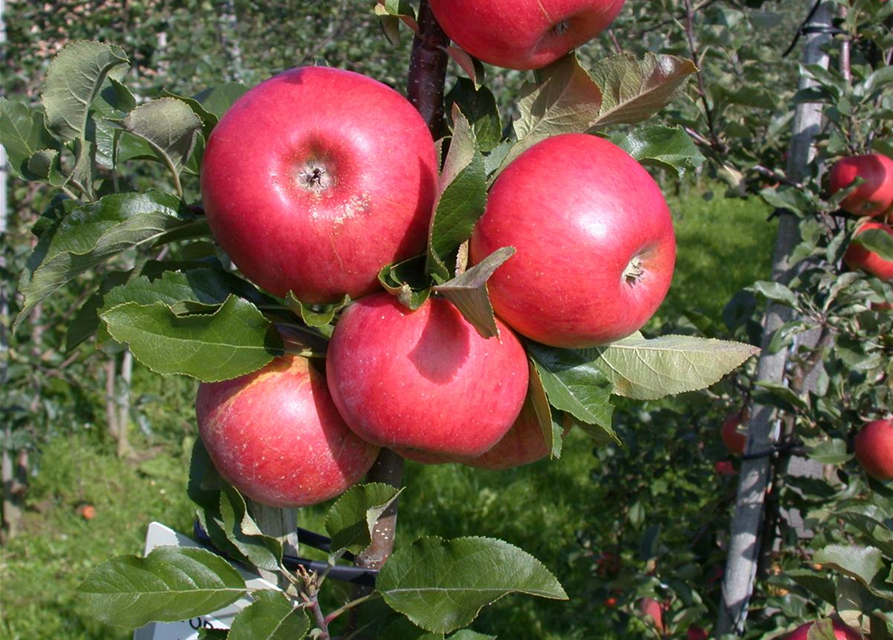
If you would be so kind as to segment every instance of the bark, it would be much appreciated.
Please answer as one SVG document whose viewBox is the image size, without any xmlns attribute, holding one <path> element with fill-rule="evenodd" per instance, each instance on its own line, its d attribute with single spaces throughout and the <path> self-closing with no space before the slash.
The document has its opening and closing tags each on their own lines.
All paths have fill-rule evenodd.
<svg viewBox="0 0 893 640">
<path fill-rule="evenodd" d="M 107 427 L 107 432 L 113 439 L 117 440 L 118 434 L 118 414 L 115 400 L 116 374 L 117 366 L 116 355 L 110 356 L 105 365 L 106 387 L 105 392 Z"/>
<path fill-rule="evenodd" d="M 444 49 L 449 46 L 450 41 L 437 22 L 427 0 L 422 0 L 418 13 L 419 34 L 415 36 L 413 41 L 407 89 L 408 98 L 425 120 L 434 138 L 439 139 L 445 132 L 444 103 L 445 76 L 448 62 L 448 57 Z"/>
<path fill-rule="evenodd" d="M 744 461 L 741 471 L 735 511 L 731 527 L 729 547 L 716 635 L 743 633 L 749 601 L 752 596 L 761 546 L 760 532 L 764 524 L 764 506 L 770 483 L 771 459 L 767 457 Z M 814 140 L 820 129 L 822 118 L 821 104 L 800 104 L 796 110 L 788 166 L 788 178 L 799 183 L 808 175 L 808 165 L 814 155 Z M 757 380 L 779 383 L 784 381 L 787 352 L 768 354 L 766 349 L 774 332 L 792 318 L 792 309 L 774 304 L 769 307 L 764 320 L 763 350 L 758 367 Z M 773 280 L 785 283 L 791 280 L 790 255 L 800 240 L 798 219 L 790 214 L 781 214 L 773 259 Z M 777 440 L 777 421 L 774 408 L 758 405 L 753 409 L 748 428 L 747 454 L 769 449 Z M 808 34 L 803 58 L 804 63 L 828 66 L 828 57 L 821 48 L 831 40 L 828 34 Z M 810 24 L 832 26 L 833 4 L 825 1 Z M 800 87 L 805 88 L 812 83 L 805 77 L 801 77 Z M 813 3 L 809 0 L 803 5 L 807 11 Z"/>
</svg>

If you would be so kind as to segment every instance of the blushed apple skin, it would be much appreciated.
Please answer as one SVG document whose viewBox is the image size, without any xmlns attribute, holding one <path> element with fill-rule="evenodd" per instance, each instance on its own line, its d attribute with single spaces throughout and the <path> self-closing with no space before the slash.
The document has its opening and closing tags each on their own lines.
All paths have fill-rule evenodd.
<svg viewBox="0 0 893 640">
<path fill-rule="evenodd" d="M 850 244 L 845 253 L 844 260 L 849 267 L 854 270 L 861 270 L 885 281 L 893 280 L 893 261 L 885 260 L 875 253 L 858 244 Z M 867 230 L 874 229 L 880 229 L 893 236 L 893 229 L 886 225 L 879 222 L 872 221 L 864 224 L 857 230 L 855 236 Z"/>
<path fill-rule="evenodd" d="M 645 617 L 650 618 L 655 628 L 659 634 L 662 634 L 664 630 L 663 617 L 663 610 L 659 602 L 650 597 L 646 597 L 639 601 L 639 609 Z"/>
<path fill-rule="evenodd" d="M 843 624 L 837 621 L 833 621 L 834 634 L 837 640 L 862 640 L 863 636 L 859 633 Z M 807 640 L 809 631 L 815 623 L 811 622 L 799 627 L 785 638 L 787 640 Z"/>
<path fill-rule="evenodd" d="M 885 481 L 893 479 L 893 420 L 877 420 L 867 424 L 860 430 L 855 439 L 855 455 L 858 461 L 868 474 L 879 480 Z"/>
<path fill-rule="evenodd" d="M 465 51 L 485 62 L 501 67 L 521 70 L 542 68 L 595 37 L 610 25 L 622 10 L 625 0 L 430 0 L 430 5 L 439 23 L 450 38 Z"/>
<path fill-rule="evenodd" d="M 675 263 L 675 238 L 670 211 L 657 184 L 638 162 L 610 142 L 586 134 L 567 134 L 552 137 L 526 150 L 501 173 L 491 190 L 486 210 L 471 238 L 471 259 L 475 264 L 500 247 L 513 246 L 518 252 L 495 272 L 488 283 L 495 314 L 518 332 L 538 342 L 561 348 L 584 348 L 612 342 L 636 332 L 655 313 L 670 287 Z"/>
<path fill-rule="evenodd" d="M 260 371 L 230 381 L 200 384 L 196 402 L 196 414 L 201 438 L 215 466 L 223 477 L 245 495 L 261 503 L 276 507 L 304 507 L 328 500 L 340 494 L 362 478 L 376 460 L 379 448 L 360 439 L 347 426 L 332 402 L 324 377 L 305 358 L 286 356 L 275 360 Z"/>
<path fill-rule="evenodd" d="M 843 158 L 834 164 L 829 174 L 829 190 L 833 194 L 847 187 L 859 176 L 866 181 L 839 204 L 843 210 L 858 216 L 878 216 L 890 210 L 893 205 L 893 160 L 881 154 L 867 154 Z"/>
<path fill-rule="evenodd" d="M 723 422 L 721 430 L 721 437 L 729 452 L 733 455 L 739 456 L 743 454 L 746 446 L 746 435 L 738 430 L 741 425 L 747 421 L 746 413 L 742 412 L 727 415 Z"/>
<path fill-rule="evenodd" d="M 523 347 L 508 327 L 497 321 L 501 337 L 487 340 L 481 337 L 452 304 L 444 299 L 431 298 L 414 313 L 385 293 L 368 296 L 350 305 L 343 313 L 330 342 L 327 358 L 327 377 L 334 402 L 347 423 L 361 438 L 383 447 L 416 449 L 437 454 L 470 457 L 481 455 L 495 445 L 511 427 L 520 412 L 528 388 L 528 363 Z"/>
<path fill-rule="evenodd" d="M 546 457 L 550 452 L 544 437 L 532 403 L 528 397 L 523 406 L 521 412 L 510 429 L 496 445 L 480 456 L 474 458 L 452 457 L 410 449 L 398 449 L 397 453 L 408 459 L 425 464 L 436 464 L 459 463 L 486 470 L 504 470 L 534 463 Z M 570 429 L 570 423 L 564 430 L 565 436 Z"/>
<path fill-rule="evenodd" d="M 247 92 L 231 108 L 213 130 L 202 158 L 201 185 L 203 204 L 214 237 L 240 270 L 252 281 L 279 297 L 291 290 L 303 303 L 333 303 L 348 293 L 353 299 L 378 289 L 377 274 L 384 265 L 424 252 L 435 193 L 437 166 L 434 142 L 423 119 L 407 100 L 391 88 L 360 74 L 331 68 L 303 67 L 279 74 Z"/>
</svg>

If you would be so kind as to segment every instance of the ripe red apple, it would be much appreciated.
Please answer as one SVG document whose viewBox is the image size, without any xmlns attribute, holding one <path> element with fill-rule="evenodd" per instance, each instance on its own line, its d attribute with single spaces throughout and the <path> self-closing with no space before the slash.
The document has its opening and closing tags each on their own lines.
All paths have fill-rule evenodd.
<svg viewBox="0 0 893 640">
<path fill-rule="evenodd" d="M 837 621 L 833 621 L 834 634 L 837 640 L 862 640 L 862 634 Z M 811 622 L 799 627 L 785 638 L 787 640 L 807 640 L 809 631 L 815 623 Z"/>
<path fill-rule="evenodd" d="M 853 191 L 840 205 L 843 210 L 858 216 L 878 216 L 888 211 L 893 205 L 893 160 L 881 154 L 869 154 L 843 158 L 833 165 L 829 175 L 829 190 L 833 194 L 849 186 L 857 177 L 866 180 Z"/>
<path fill-rule="evenodd" d="M 270 292 L 283 297 L 290 289 L 304 303 L 325 303 L 340 300 L 345 293 L 356 298 L 377 289 L 377 272 L 386 264 L 424 252 L 435 191 L 437 163 L 433 140 L 423 119 L 406 99 L 390 88 L 370 78 L 349 71 L 306 66 L 282 73 L 250 90 L 231 107 L 210 135 L 202 162 L 201 187 L 204 206 L 215 239 L 248 278 Z"/>
<path fill-rule="evenodd" d="M 607 28 L 619 14 L 624 4 L 624 0 L 487 0 L 430 0 L 430 6 L 443 29 L 456 44 L 470 54 L 485 62 L 502 67 L 516 69 L 537 69 L 547 65 L 590 40 Z"/>
<path fill-rule="evenodd" d="M 510 429 L 496 445 L 480 456 L 472 458 L 447 456 L 411 449 L 398 449 L 397 452 L 404 457 L 425 464 L 442 464 L 454 462 L 478 468 L 492 470 L 503 470 L 533 463 L 545 458 L 550 453 L 532 403 L 528 398 L 525 402 L 519 415 Z M 572 426 L 568 423 L 564 431 L 565 436 Z"/>
<path fill-rule="evenodd" d="M 675 260 L 675 239 L 670 211 L 657 184 L 640 164 L 618 147 L 605 140 L 586 134 L 563 134 L 540 142 L 523 153 L 503 171 L 492 187 L 485 213 L 477 224 L 471 242 L 471 260 L 478 262 L 500 247 L 514 246 L 518 253 L 495 272 L 488 284 L 495 313 L 516 331 L 536 341 L 557 347 L 580 348 L 613 342 L 634 333 L 648 321 L 664 299 L 672 278 Z"/>
<path fill-rule="evenodd" d="M 639 601 L 639 610 L 645 618 L 650 620 L 660 635 L 664 632 L 663 616 L 663 610 L 660 603 L 649 597 L 645 597 Z"/>
<path fill-rule="evenodd" d="M 885 481 L 893 479 L 893 420 L 875 420 L 862 427 L 855 439 L 855 457 L 868 474 L 879 480 Z"/>
<path fill-rule="evenodd" d="M 363 298 L 346 308 L 336 327 L 328 350 L 327 367 L 329 386 L 335 403 L 348 425 L 363 439 L 379 445 L 394 448 L 409 448 L 446 456 L 475 457 L 492 448 L 508 431 L 520 413 L 528 388 L 528 364 L 525 351 L 510 329 L 499 321 L 500 337 L 487 340 L 481 337 L 452 304 L 442 298 L 431 298 L 416 311 L 410 311 L 390 295 L 383 293 Z"/>
<path fill-rule="evenodd" d="M 722 439 L 731 454 L 737 456 L 743 455 L 746 445 L 746 435 L 741 429 L 743 425 L 745 429 L 749 418 L 746 408 L 740 412 L 728 414 L 722 423 L 721 434 Z"/>
<path fill-rule="evenodd" d="M 697 626 L 691 626 L 687 631 L 687 640 L 708 640 L 709 636 L 707 632 L 703 629 Z"/>
<path fill-rule="evenodd" d="M 333 404 L 323 376 L 304 358 L 287 356 L 275 360 L 260 371 L 228 381 L 200 385 L 196 401 L 196 414 L 201 437 L 216 468 L 225 479 L 247 496 L 261 503 L 278 507 L 302 507 L 325 501 L 338 495 L 362 478 L 375 461 L 379 448 L 360 439 L 347 426 Z"/>
<path fill-rule="evenodd" d="M 853 270 L 860 269 L 885 281 L 893 280 L 893 261 L 889 261 L 882 258 L 877 254 L 858 244 L 851 243 L 844 256 L 845 263 Z M 855 236 L 871 229 L 880 229 L 893 236 L 893 229 L 883 223 L 871 221 L 864 224 L 856 231 Z"/>
<path fill-rule="evenodd" d="M 722 476 L 733 475 L 737 473 L 732 462 L 727 460 L 725 461 L 716 461 L 714 464 L 714 469 L 717 474 Z"/>
</svg>

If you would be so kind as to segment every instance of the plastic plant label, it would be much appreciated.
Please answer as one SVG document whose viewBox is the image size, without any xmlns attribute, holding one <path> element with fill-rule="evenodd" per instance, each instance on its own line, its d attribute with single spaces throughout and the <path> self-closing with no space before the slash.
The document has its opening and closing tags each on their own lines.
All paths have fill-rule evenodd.
<svg viewBox="0 0 893 640">
<path fill-rule="evenodd" d="M 212 614 L 172 623 L 151 623 L 135 631 L 132 640 L 198 640 L 198 629 L 229 629 L 233 619 L 241 610 L 251 604 L 251 599 L 242 598 L 225 608 Z M 148 528 L 144 555 L 148 555 L 154 548 L 163 546 L 202 547 L 189 538 L 158 522 L 151 522 Z M 234 565 L 244 578 L 249 590 L 258 589 L 276 589 L 277 587 L 238 566 Z"/>
</svg>

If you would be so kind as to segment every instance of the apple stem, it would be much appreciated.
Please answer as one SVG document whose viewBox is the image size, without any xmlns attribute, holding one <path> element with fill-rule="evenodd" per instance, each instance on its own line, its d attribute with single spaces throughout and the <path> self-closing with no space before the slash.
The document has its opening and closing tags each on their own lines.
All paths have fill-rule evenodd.
<svg viewBox="0 0 893 640">
<path fill-rule="evenodd" d="M 642 258 L 639 256 L 634 256 L 628 264 L 622 275 L 625 281 L 631 286 L 637 284 L 645 273 Z"/>
</svg>

